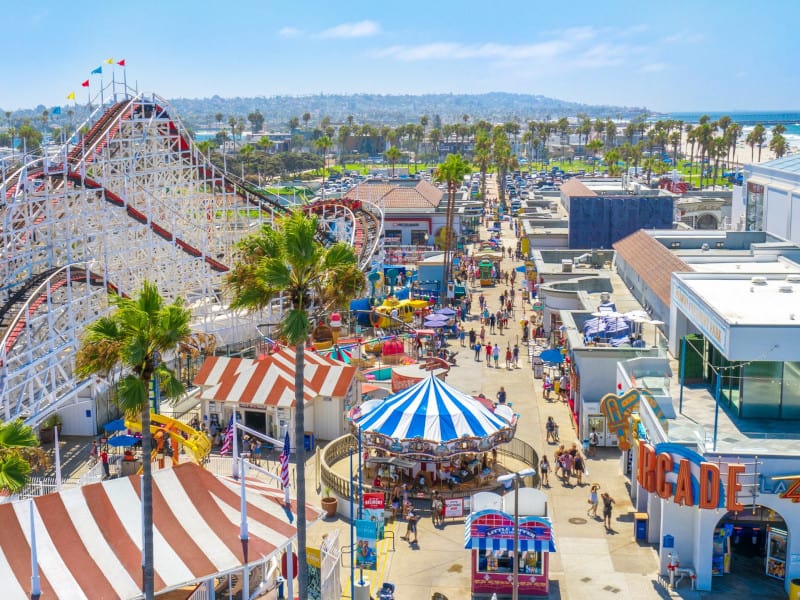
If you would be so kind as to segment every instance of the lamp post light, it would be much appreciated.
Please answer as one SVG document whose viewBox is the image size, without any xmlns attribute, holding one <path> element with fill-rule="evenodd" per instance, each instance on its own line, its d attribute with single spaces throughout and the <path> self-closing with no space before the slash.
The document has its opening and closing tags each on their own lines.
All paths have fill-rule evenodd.
<svg viewBox="0 0 800 600">
<path fill-rule="evenodd" d="M 513 481 L 514 487 L 514 537 L 513 574 L 512 600 L 518 600 L 519 570 L 519 517 L 518 498 L 519 482 L 522 478 L 535 475 L 537 470 L 533 468 L 527 468 L 518 472 L 510 473 L 498 477 L 497 481 L 501 483 L 505 483 L 509 481 Z"/>
</svg>

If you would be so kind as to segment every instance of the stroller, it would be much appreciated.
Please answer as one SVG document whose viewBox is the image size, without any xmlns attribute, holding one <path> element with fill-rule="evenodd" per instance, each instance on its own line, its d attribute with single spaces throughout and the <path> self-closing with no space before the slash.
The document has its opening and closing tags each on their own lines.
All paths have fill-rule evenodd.
<svg viewBox="0 0 800 600">
<path fill-rule="evenodd" d="M 378 596 L 378 600 L 394 600 L 395 585 L 388 582 L 384 582 Z"/>
</svg>

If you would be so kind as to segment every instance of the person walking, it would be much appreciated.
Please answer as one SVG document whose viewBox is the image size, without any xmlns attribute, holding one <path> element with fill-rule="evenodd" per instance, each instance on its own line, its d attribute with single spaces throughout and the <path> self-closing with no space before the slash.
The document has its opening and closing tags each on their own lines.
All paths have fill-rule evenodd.
<svg viewBox="0 0 800 600">
<path fill-rule="evenodd" d="M 482 346 L 485 342 L 486 334 L 485 328 L 482 324 L 480 331 L 479 338 Z"/>
<path fill-rule="evenodd" d="M 490 340 L 486 345 L 485 350 L 486 357 L 487 367 L 491 368 L 492 350 L 492 345 Z"/>
<path fill-rule="evenodd" d="M 519 349 L 518 344 L 515 344 L 512 351 L 512 360 L 514 368 L 519 368 Z"/>
<path fill-rule="evenodd" d="M 98 445 L 96 440 L 93 440 L 91 446 L 89 453 L 90 454 L 90 458 L 92 465 L 97 464 L 98 454 Z"/>
<path fill-rule="evenodd" d="M 100 453 L 100 459 L 102 463 L 104 475 L 104 479 L 110 478 L 110 471 L 109 460 L 107 451 L 104 448 Z"/>
<path fill-rule="evenodd" d="M 480 356 L 482 348 L 482 347 L 480 343 L 475 342 L 472 347 L 475 353 L 474 361 L 479 362 L 481 361 Z"/>
<path fill-rule="evenodd" d="M 507 394 L 503 386 L 502 385 L 496 395 L 497 400 L 499 404 L 506 404 Z"/>
<path fill-rule="evenodd" d="M 597 513 L 599 501 L 598 495 L 598 491 L 600 487 L 599 484 L 593 483 L 590 489 L 588 500 L 589 505 L 589 509 L 587 511 L 587 516 L 592 516 L 597 519 Z"/>
<path fill-rule="evenodd" d="M 599 441 L 599 437 L 596 431 L 596 428 L 592 427 L 589 437 L 589 451 L 587 456 L 592 457 L 596 455 Z"/>
<path fill-rule="evenodd" d="M 440 496 L 438 491 L 434 491 L 432 502 L 432 519 L 434 527 L 442 526 L 444 522 L 443 515 L 443 501 Z"/>
<path fill-rule="evenodd" d="M 605 491 L 601 496 L 603 504 L 603 518 L 606 529 L 609 530 L 611 529 L 611 524 L 613 505 L 616 501 Z"/>
<path fill-rule="evenodd" d="M 495 333 L 496 317 L 494 313 L 492 313 L 488 316 L 488 320 L 490 328 L 490 333 L 493 334 Z"/>
<path fill-rule="evenodd" d="M 512 367 L 513 355 L 510 346 L 507 346 L 507 348 L 505 354 L 506 369 L 510 371 Z"/>
<path fill-rule="evenodd" d="M 471 348 L 475 345 L 477 339 L 477 335 L 473 327 L 471 329 L 468 335 L 469 335 L 469 344 Z"/>
<path fill-rule="evenodd" d="M 549 487 L 549 475 L 550 465 L 546 454 L 543 454 L 540 464 L 541 482 L 542 486 L 546 486 Z"/>
<path fill-rule="evenodd" d="M 412 505 L 406 516 L 407 524 L 407 528 L 405 534 L 401 539 L 409 541 L 410 544 L 418 544 L 417 526 L 417 522 L 418 518 Z M 413 541 L 410 538 L 412 533 L 414 537 Z"/>
<path fill-rule="evenodd" d="M 548 416 L 546 423 L 546 443 L 554 443 L 556 442 L 554 434 L 555 430 L 555 422 L 552 416 Z"/>
<path fill-rule="evenodd" d="M 460 324 L 459 327 L 459 335 L 460 345 L 461 347 L 465 347 L 465 342 L 466 334 L 464 329 Z"/>
<path fill-rule="evenodd" d="M 492 355 L 494 361 L 494 365 L 496 369 L 499 368 L 499 362 L 500 352 L 499 347 L 497 343 L 496 342 L 493 348 Z"/>
<path fill-rule="evenodd" d="M 584 471 L 585 467 L 584 460 L 581 454 L 579 452 L 575 454 L 573 461 L 573 470 L 575 474 L 576 480 L 576 485 L 582 486 L 582 478 Z"/>
</svg>

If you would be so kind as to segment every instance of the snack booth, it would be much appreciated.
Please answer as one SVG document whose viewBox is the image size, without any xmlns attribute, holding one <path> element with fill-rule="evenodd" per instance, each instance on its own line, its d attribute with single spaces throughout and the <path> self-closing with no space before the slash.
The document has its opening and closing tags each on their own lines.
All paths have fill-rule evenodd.
<svg viewBox="0 0 800 600">
<path fill-rule="evenodd" d="M 471 590 L 473 595 L 511 595 L 513 591 L 514 560 L 518 560 L 518 598 L 547 596 L 549 592 L 549 553 L 556 551 L 551 522 L 544 516 L 527 514 L 526 506 L 531 506 L 530 500 L 523 497 L 525 493 L 544 496 L 539 490 L 524 488 L 520 490 L 519 538 L 516 553 L 514 549 L 515 522 L 513 512 L 513 494 L 508 494 L 504 497 L 491 493 L 475 494 L 472 502 L 477 503 L 466 522 L 465 547 L 471 550 Z M 536 498 L 534 504 L 542 505 L 541 498 Z M 496 501 L 489 497 L 495 495 Z M 482 506 L 487 508 L 475 510 Z"/>
</svg>

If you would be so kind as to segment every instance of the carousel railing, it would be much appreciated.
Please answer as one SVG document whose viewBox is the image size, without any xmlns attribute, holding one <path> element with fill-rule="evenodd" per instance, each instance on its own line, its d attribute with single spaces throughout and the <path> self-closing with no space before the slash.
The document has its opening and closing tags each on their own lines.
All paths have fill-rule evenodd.
<svg viewBox="0 0 800 600">
<path fill-rule="evenodd" d="M 351 451 L 354 455 L 354 470 L 357 470 L 357 438 L 350 433 L 328 443 L 321 452 L 320 469 L 320 480 L 324 489 L 343 499 L 348 499 L 352 497 L 354 502 L 359 502 L 357 477 L 354 486 L 348 478 L 344 478 L 334 472 L 331 466 L 340 460 L 349 458 Z M 531 445 L 518 438 L 514 438 L 509 442 L 497 447 L 498 463 L 518 470 L 520 466 L 507 464 L 512 460 L 538 470 L 538 454 Z M 449 497 L 468 497 L 474 492 L 455 489 L 446 491 L 445 495 Z M 539 474 L 525 478 L 525 484 L 531 487 L 539 487 Z M 365 491 L 372 491 L 372 486 L 365 480 L 362 484 Z"/>
</svg>

